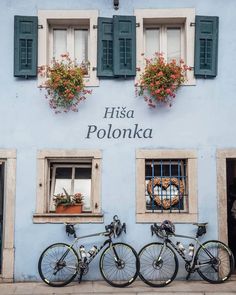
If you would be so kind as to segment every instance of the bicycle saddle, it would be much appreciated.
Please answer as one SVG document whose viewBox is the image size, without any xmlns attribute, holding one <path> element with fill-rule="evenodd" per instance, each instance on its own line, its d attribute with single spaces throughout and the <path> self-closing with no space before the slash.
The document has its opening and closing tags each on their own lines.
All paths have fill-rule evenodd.
<svg viewBox="0 0 236 295">
<path fill-rule="evenodd" d="M 205 226 L 209 223 L 207 222 L 202 222 L 200 223 L 193 223 L 193 225 L 200 226 Z"/>
</svg>

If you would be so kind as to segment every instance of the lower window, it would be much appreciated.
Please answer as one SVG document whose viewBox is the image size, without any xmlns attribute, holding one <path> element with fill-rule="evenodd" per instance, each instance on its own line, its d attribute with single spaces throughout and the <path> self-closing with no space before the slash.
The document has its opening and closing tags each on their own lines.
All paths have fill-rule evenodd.
<svg viewBox="0 0 236 295">
<path fill-rule="evenodd" d="M 69 195 L 68 201 L 73 203 L 73 197 L 77 194 L 81 194 L 81 199 L 79 200 L 82 205 L 82 212 L 92 212 L 92 198 L 91 194 L 92 176 L 92 160 L 86 160 L 83 162 L 79 161 L 74 163 L 60 163 L 52 161 L 50 164 L 50 185 L 49 208 L 50 212 L 56 212 L 56 207 L 55 200 L 63 196 Z M 65 203 L 64 208 L 69 205 Z M 62 200 L 62 206 L 63 204 L 63 198 Z"/>
<path fill-rule="evenodd" d="M 176 212 L 174 213 L 188 212 L 188 203 L 187 166 L 188 164 L 186 159 L 170 159 L 166 160 L 149 159 L 145 161 L 145 175 L 146 197 L 146 210 L 152 212 L 169 212 L 167 213 Z"/>
<path fill-rule="evenodd" d="M 48 151 L 40 151 L 38 154 L 38 181 L 36 213 L 34 215 L 34 222 L 44 223 L 45 222 L 101 222 L 102 220 L 100 193 L 101 165 L 101 152 L 97 150 L 88 151 L 86 150 L 50 150 Z"/>
<path fill-rule="evenodd" d="M 136 199 L 137 207 L 136 218 L 138 222 L 160 222 L 166 219 L 178 222 L 192 222 L 197 220 L 197 165 L 196 153 L 194 151 L 166 150 L 138 150 L 136 157 L 137 194 Z"/>
</svg>

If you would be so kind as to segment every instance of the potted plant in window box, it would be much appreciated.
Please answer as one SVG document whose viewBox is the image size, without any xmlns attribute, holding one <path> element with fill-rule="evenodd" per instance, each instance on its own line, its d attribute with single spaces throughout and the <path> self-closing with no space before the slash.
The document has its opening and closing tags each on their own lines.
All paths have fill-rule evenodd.
<svg viewBox="0 0 236 295">
<path fill-rule="evenodd" d="M 162 53 L 155 53 L 154 58 L 146 59 L 146 64 L 145 68 L 138 81 L 135 85 L 136 89 L 136 95 L 143 96 L 145 101 L 147 102 L 150 107 L 154 107 L 158 104 L 168 104 L 170 107 L 172 104 L 172 99 L 175 98 L 177 89 L 186 81 L 186 72 L 192 69 L 183 63 L 185 62 L 181 59 L 179 63 L 174 59 L 169 62 L 165 61 Z"/>
<path fill-rule="evenodd" d="M 85 89 L 84 78 L 88 73 L 88 63 L 83 63 L 79 65 L 74 61 L 71 60 L 68 54 L 61 54 L 62 59 L 58 61 L 54 59 L 51 65 L 45 66 L 40 66 L 38 70 L 39 76 L 47 78 L 43 85 L 40 86 L 41 89 L 45 87 L 46 91 L 45 97 L 49 100 L 49 104 L 52 109 L 57 113 L 73 111 L 76 112 L 78 111 L 78 106 L 80 102 L 86 99 L 86 95 L 92 93 L 92 90 Z"/>
<path fill-rule="evenodd" d="M 79 194 L 79 192 L 72 195 L 69 195 L 65 189 L 63 187 L 64 193 L 54 195 L 53 199 L 56 209 L 56 213 L 71 214 L 77 214 L 82 213 L 83 201 L 84 198 L 80 192 Z"/>
</svg>

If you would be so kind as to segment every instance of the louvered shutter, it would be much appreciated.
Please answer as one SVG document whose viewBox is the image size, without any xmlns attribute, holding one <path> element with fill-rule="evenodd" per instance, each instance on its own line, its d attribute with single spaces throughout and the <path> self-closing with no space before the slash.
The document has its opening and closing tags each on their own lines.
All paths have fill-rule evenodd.
<svg viewBox="0 0 236 295">
<path fill-rule="evenodd" d="M 38 18 L 34 16 L 15 16 L 14 19 L 14 77 L 32 77 L 37 76 L 37 57 L 38 25 Z"/>
<path fill-rule="evenodd" d="M 217 74 L 218 52 L 218 36 L 219 18 L 210 16 L 196 16 L 195 35 L 195 56 L 194 73 L 196 77 L 200 77 L 209 78 L 215 77 Z"/>
<path fill-rule="evenodd" d="M 113 21 L 114 29 L 113 27 L 114 37 L 113 49 L 114 51 L 114 76 L 136 76 L 136 20 L 135 16 L 113 16 Z"/>
<path fill-rule="evenodd" d="M 99 17 L 98 20 L 98 55 L 97 76 L 100 77 L 109 77 L 113 76 L 113 19 L 111 18 L 107 18 Z"/>
</svg>

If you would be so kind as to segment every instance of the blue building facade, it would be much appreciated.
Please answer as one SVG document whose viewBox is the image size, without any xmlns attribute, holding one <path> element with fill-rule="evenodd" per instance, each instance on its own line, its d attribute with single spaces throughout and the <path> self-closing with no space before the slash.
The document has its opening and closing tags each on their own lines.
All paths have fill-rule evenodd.
<svg viewBox="0 0 236 295">
<path fill-rule="evenodd" d="M 3 44 L 0 49 L 2 60 L 1 64 L 0 151 L 1 265 L 1 281 L 39 280 L 37 264 L 41 252 L 50 244 L 60 241 L 71 241 L 65 234 L 63 222 L 78 223 L 78 231 L 81 235 L 103 230 L 116 213 L 127 226 L 127 234 L 122 236 L 120 240 L 130 243 L 138 252 L 145 243 L 155 240 L 150 234 L 150 224 L 168 219 L 176 223 L 176 231 L 194 234 L 193 222 L 208 221 L 208 233 L 203 239 L 219 239 L 234 247 L 232 234 L 231 217 L 232 200 L 229 193 L 236 175 L 236 142 L 234 127 L 235 97 L 236 83 L 234 78 L 236 37 L 233 33 L 236 21 L 231 12 L 235 7 L 234 0 L 227 0 L 227 7 L 222 0 L 196 1 L 191 0 L 161 1 L 120 0 L 116 10 L 112 0 L 53 1 L 37 0 L 3 1 L 1 5 L 1 32 Z M 78 112 L 55 113 L 45 98 L 46 89 L 40 87 L 45 81 L 36 72 L 37 66 L 44 65 L 68 51 L 71 57 L 89 62 L 89 69 L 85 81 L 87 89 L 92 90 L 92 94 L 79 103 Z M 186 82 L 178 90 L 171 106 L 163 104 L 150 108 L 142 97 L 135 95 L 135 86 L 144 68 L 146 58 L 156 51 L 163 52 L 165 58 L 182 58 L 192 70 L 188 72 Z M 75 214 L 57 213 L 52 197 L 63 192 L 63 187 L 71 194 L 79 192 L 84 195 L 83 213 Z M 97 259 L 86 279 L 102 279 L 98 271 Z M 124 44 L 120 42 L 122 30 L 126 33 Z M 23 22 L 23 29 L 19 32 L 18 22 Z M 178 274 L 180 279 L 186 275 L 183 271 Z M 156 182 L 153 188 L 153 178 Z"/>
</svg>

